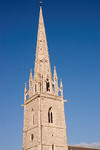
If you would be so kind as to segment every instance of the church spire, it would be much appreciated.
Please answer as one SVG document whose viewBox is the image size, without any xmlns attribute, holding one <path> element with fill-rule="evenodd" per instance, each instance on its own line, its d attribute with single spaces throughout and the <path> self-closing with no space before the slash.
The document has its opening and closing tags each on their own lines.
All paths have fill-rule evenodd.
<svg viewBox="0 0 100 150">
<path fill-rule="evenodd" d="M 36 54 L 35 64 L 34 73 L 34 81 L 36 84 L 39 83 L 39 85 L 42 79 L 42 90 L 45 91 L 49 89 L 50 93 L 52 90 L 52 78 L 50 64 L 48 49 L 46 36 L 44 23 L 42 11 L 42 6 L 40 6 L 39 22 L 38 29 L 37 41 Z M 48 84 L 49 88 L 46 87 L 46 82 L 48 82 Z"/>
<path fill-rule="evenodd" d="M 36 56 L 35 60 L 34 75 L 34 79 L 32 75 L 32 70 L 30 70 L 29 85 L 29 89 L 25 94 L 25 100 L 28 94 L 30 99 L 34 94 L 39 93 L 46 93 L 55 94 L 56 96 L 59 95 L 59 90 L 61 93 L 62 98 L 63 96 L 63 92 L 62 83 L 61 81 L 61 86 L 59 89 L 58 84 L 58 79 L 56 69 L 56 67 L 54 67 L 54 80 L 52 80 L 52 77 L 50 63 L 48 49 L 46 35 L 44 22 L 43 17 L 42 10 L 42 6 L 40 6 L 39 21 L 38 30 L 37 39 Z M 25 86 L 25 90 L 26 92 L 26 88 Z"/>
</svg>

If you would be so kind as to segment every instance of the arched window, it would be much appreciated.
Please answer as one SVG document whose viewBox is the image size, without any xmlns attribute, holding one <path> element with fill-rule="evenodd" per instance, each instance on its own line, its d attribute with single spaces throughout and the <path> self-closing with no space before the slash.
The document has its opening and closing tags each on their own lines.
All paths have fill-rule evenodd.
<svg viewBox="0 0 100 150">
<path fill-rule="evenodd" d="M 49 80 L 47 78 L 46 85 L 46 91 L 50 91 L 50 87 Z"/>
<path fill-rule="evenodd" d="M 51 123 L 53 123 L 53 115 L 51 111 Z"/>
<path fill-rule="evenodd" d="M 52 146 L 52 150 L 54 150 L 54 143 Z"/>
<path fill-rule="evenodd" d="M 32 142 L 34 138 L 34 135 L 32 133 L 30 138 Z"/>
<path fill-rule="evenodd" d="M 48 121 L 49 123 L 53 123 L 53 118 L 52 107 L 50 107 L 48 113 Z"/>
</svg>

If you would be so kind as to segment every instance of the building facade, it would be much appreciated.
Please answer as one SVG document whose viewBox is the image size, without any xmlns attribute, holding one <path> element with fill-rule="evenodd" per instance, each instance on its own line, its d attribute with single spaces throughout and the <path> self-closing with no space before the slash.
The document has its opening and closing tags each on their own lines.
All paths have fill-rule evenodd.
<svg viewBox="0 0 100 150">
<path fill-rule="evenodd" d="M 60 87 L 58 87 L 58 79 L 56 70 L 55 66 L 54 69 L 53 80 L 52 77 L 51 69 L 48 50 L 46 35 L 42 11 L 42 6 L 40 6 L 39 22 L 38 29 L 37 41 L 36 54 L 34 72 L 34 77 L 32 74 L 32 70 L 30 71 L 29 84 L 29 90 L 27 90 L 27 86 L 25 83 L 24 96 L 24 104 L 22 105 L 24 108 L 24 117 L 23 138 L 23 150 L 68 150 L 67 140 L 66 129 L 65 117 L 64 110 L 64 102 L 65 102 L 63 98 L 63 87 L 61 79 L 60 82 Z"/>
</svg>

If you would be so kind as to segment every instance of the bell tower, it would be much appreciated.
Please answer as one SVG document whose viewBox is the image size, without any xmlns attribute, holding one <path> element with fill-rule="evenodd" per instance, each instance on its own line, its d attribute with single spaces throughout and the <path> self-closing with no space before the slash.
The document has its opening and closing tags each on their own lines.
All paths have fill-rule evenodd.
<svg viewBox="0 0 100 150">
<path fill-rule="evenodd" d="M 29 88 L 27 91 L 27 86 L 25 82 L 24 97 L 24 104 L 22 105 L 24 108 L 24 116 L 23 137 L 23 150 L 68 150 L 65 119 L 64 108 L 63 91 L 62 79 L 60 82 L 60 87 L 58 87 L 58 79 L 56 69 L 56 67 L 54 67 L 54 71 L 53 80 L 52 77 L 50 63 L 48 49 L 46 36 L 44 23 L 42 11 L 42 6 L 40 6 L 39 22 L 38 29 L 37 41 L 36 54 L 34 72 L 34 77 L 32 74 L 32 70 L 30 70 L 29 83 Z M 59 91 L 62 94 L 58 95 Z"/>
</svg>

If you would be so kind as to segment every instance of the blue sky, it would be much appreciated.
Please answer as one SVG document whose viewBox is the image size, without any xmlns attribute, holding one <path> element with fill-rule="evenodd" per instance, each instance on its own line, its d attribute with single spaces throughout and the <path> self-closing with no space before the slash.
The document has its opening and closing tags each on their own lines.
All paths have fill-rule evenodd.
<svg viewBox="0 0 100 150">
<path fill-rule="evenodd" d="M 67 99 L 69 101 L 65 105 L 65 111 L 67 128 L 67 132 L 68 144 L 76 144 L 85 143 L 89 144 L 94 143 L 100 143 L 100 1 L 98 0 L 50 0 L 46 1 L 44 0 L 43 7 L 43 13 L 50 56 L 51 66 L 53 73 L 53 66 L 56 66 L 59 79 L 62 78 L 64 89 L 64 99 Z M 24 83 L 27 82 L 28 83 L 30 68 L 34 69 L 35 54 L 36 50 L 36 46 L 39 12 L 39 0 L 16 0 L 18 1 L 12 0 L 4 0 L 0 2 L 0 21 L 1 19 L 0 27 L 0 67 L 1 65 L 0 74 L 0 136 L 0 150 L 18 150 L 22 148 L 22 141 L 23 119 L 23 109 L 21 105 L 24 101 Z"/>
</svg>

